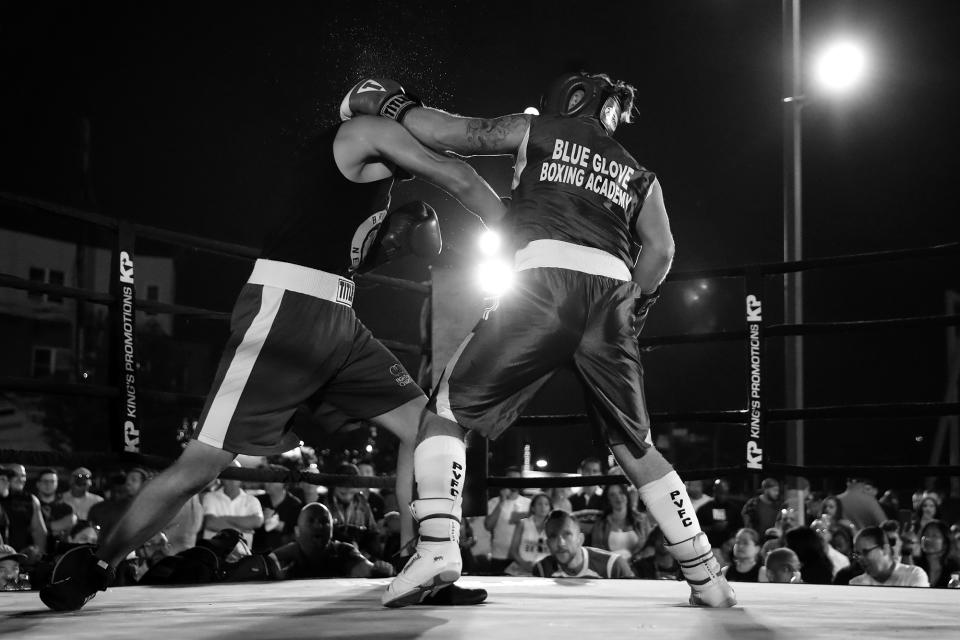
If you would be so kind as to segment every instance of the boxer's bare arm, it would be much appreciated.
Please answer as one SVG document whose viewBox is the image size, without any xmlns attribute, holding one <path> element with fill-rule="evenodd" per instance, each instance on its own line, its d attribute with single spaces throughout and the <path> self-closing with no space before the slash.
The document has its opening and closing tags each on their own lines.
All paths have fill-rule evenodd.
<svg viewBox="0 0 960 640">
<path fill-rule="evenodd" d="M 639 258 L 633 270 L 633 281 L 640 285 L 641 291 L 648 293 L 656 289 L 666 276 L 670 269 L 674 254 L 674 243 L 659 181 L 655 180 L 636 220 L 634 231 L 642 246 Z"/>
<path fill-rule="evenodd" d="M 489 119 L 458 116 L 433 108 L 422 107 L 411 109 L 404 117 L 403 124 L 420 142 L 433 149 L 440 151 L 452 151 L 463 156 L 482 155 L 515 155 L 520 148 L 529 127 L 532 116 L 527 114 L 513 114 Z"/>
<path fill-rule="evenodd" d="M 356 149 L 359 162 L 368 165 L 387 164 L 396 166 L 442 189 L 454 197 L 468 210 L 478 215 L 487 223 L 495 223 L 503 217 L 505 209 L 498 195 L 476 172 L 471 166 L 460 160 L 432 151 L 421 144 L 402 126 L 390 119 L 377 117 L 358 117 L 341 126 L 349 147 Z"/>
</svg>

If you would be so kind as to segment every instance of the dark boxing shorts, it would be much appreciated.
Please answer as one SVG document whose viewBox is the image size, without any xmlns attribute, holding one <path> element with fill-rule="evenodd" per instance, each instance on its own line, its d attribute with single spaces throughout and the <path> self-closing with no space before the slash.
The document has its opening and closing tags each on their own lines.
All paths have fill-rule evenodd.
<svg viewBox="0 0 960 640">
<path fill-rule="evenodd" d="M 625 444 L 638 457 L 652 445 L 638 344 L 633 333 L 633 310 L 640 291 L 621 260 L 617 269 L 608 253 L 558 242 L 556 247 L 548 246 L 545 260 L 539 251 L 518 253 L 516 281 L 513 288 L 463 342 L 450 360 L 431 398 L 429 408 L 440 415 L 494 440 L 519 417 L 527 404 L 558 367 L 572 362 L 584 387 L 591 421 L 602 433 L 608 445 Z M 576 264 L 579 270 L 553 267 L 550 256 L 558 256 L 565 263 Z"/>
<path fill-rule="evenodd" d="M 296 447 L 300 437 L 290 431 L 291 418 L 300 404 L 320 399 L 353 418 L 369 420 L 424 394 L 399 362 L 356 317 L 352 307 L 354 284 L 349 279 L 293 264 L 267 260 L 258 260 L 234 307 L 231 319 L 231 333 L 202 413 L 196 440 L 231 452 L 258 455 L 280 452 Z"/>
</svg>

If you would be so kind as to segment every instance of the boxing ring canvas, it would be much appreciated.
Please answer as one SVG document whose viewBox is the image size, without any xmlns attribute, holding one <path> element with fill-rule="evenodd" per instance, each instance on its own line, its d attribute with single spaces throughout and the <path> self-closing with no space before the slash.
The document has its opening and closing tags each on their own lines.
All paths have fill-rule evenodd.
<svg viewBox="0 0 960 640">
<path fill-rule="evenodd" d="M 486 588 L 491 594 L 486 604 L 469 607 L 411 607 L 390 610 L 380 606 L 380 595 L 388 580 L 337 579 L 183 587 L 124 587 L 100 594 L 79 612 L 59 614 L 48 611 L 33 592 L 0 592 L 0 637 L 22 640 L 196 639 L 200 640 L 342 638 L 370 640 L 439 639 L 554 640 L 604 638 L 642 638 L 646 640 L 778 640 L 922 638 L 932 640 L 960 638 L 960 594 L 953 590 L 807 585 L 735 584 L 741 605 L 729 610 L 700 609 L 686 605 L 688 587 L 684 582 L 636 580 L 592 580 L 495 577 L 463 577 L 460 585 Z"/>
</svg>

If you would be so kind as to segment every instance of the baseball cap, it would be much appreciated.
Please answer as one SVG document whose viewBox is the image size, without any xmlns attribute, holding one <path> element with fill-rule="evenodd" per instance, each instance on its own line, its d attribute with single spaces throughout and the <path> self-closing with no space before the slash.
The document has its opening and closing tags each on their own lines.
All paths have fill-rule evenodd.
<svg viewBox="0 0 960 640">
<path fill-rule="evenodd" d="M 4 544 L 0 544 L 0 561 L 9 560 L 14 560 L 21 563 L 25 562 L 27 558 L 24 554 L 18 553 L 16 551 L 12 546 Z"/>
</svg>

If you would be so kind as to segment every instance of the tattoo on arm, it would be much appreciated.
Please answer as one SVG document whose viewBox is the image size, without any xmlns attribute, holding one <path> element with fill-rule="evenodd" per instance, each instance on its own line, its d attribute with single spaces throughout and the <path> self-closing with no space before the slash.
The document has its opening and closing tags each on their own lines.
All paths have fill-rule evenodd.
<svg viewBox="0 0 960 640">
<path fill-rule="evenodd" d="M 511 153 L 515 151 L 519 141 L 513 143 L 510 138 L 525 129 L 529 121 L 529 116 L 522 114 L 515 114 L 492 119 L 470 119 L 466 125 L 466 141 L 468 150 L 472 153 Z"/>
</svg>

